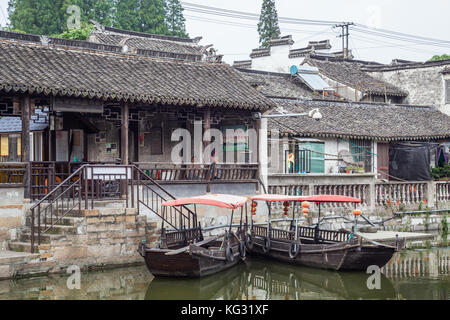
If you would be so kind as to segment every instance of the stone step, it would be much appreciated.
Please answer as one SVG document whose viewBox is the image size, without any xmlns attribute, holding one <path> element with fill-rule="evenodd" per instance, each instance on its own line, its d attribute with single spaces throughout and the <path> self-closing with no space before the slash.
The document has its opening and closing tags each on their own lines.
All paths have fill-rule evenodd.
<svg viewBox="0 0 450 320">
<path fill-rule="evenodd" d="M 79 222 L 82 217 L 75 217 L 67 216 L 63 218 L 58 222 L 58 225 L 70 226 L 74 226 Z M 26 226 L 30 227 L 31 225 L 31 217 L 28 216 L 26 219 Z M 54 217 L 53 217 L 54 219 L 56 218 Z M 49 219 L 48 221 L 50 221 Z"/>
<path fill-rule="evenodd" d="M 9 245 L 9 249 L 10 251 L 19 252 L 31 252 L 31 242 L 20 242 L 16 241 L 18 242 L 10 242 Z M 33 247 L 35 248 L 35 252 L 39 252 L 39 247 L 40 246 L 36 245 Z"/>
<path fill-rule="evenodd" d="M 35 259 L 39 259 L 40 255 L 38 254 L 33 254 L 24 252 L 8 251 L 0 251 L 0 265 L 2 265 L 23 264 Z M 1 275 L 0 278 L 2 278 Z"/>
<path fill-rule="evenodd" d="M 99 208 L 99 213 L 101 216 L 110 215 L 121 215 L 125 214 L 125 208 L 108 208 L 104 207 L 106 208 Z"/>
<path fill-rule="evenodd" d="M 77 227 L 73 226 L 61 225 L 56 225 L 47 231 L 47 234 L 58 235 L 65 235 L 69 234 L 72 235 L 77 233 Z M 46 230 L 49 226 L 46 227 L 42 226 L 41 227 L 41 231 L 42 231 Z"/>
<path fill-rule="evenodd" d="M 50 244 L 52 240 L 54 241 L 62 239 L 66 236 L 63 235 L 55 234 L 41 234 L 41 244 Z M 28 233 L 23 233 L 20 237 L 20 242 L 31 242 L 31 232 L 26 232 Z M 38 235 L 36 232 L 34 238 L 36 244 L 38 241 Z"/>
</svg>

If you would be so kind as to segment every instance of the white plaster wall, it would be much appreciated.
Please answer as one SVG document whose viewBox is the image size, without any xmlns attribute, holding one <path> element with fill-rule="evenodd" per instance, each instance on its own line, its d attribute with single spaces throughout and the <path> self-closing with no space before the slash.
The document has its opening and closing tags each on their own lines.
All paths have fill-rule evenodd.
<svg viewBox="0 0 450 320">
<path fill-rule="evenodd" d="M 442 112 L 450 116 L 450 104 L 446 104 L 445 97 L 446 99 L 445 82 L 446 80 L 450 80 L 450 74 L 445 74 L 444 76 L 443 74 L 443 79 L 442 84 L 444 87 L 442 95 L 442 105 L 440 109 L 441 111 Z"/>
<path fill-rule="evenodd" d="M 106 127 L 101 129 L 105 129 L 106 133 L 106 142 L 104 143 L 96 143 L 95 134 L 88 134 L 88 144 L 87 142 L 88 150 L 88 161 L 99 162 L 99 161 L 110 162 L 114 162 L 116 159 L 121 157 L 120 152 L 120 144 L 119 129 L 112 123 L 106 122 Z M 113 154 L 106 154 L 106 143 L 116 143 L 117 145 L 117 153 Z"/>
<path fill-rule="evenodd" d="M 402 89 L 407 91 L 409 95 L 407 99 L 409 104 L 428 105 L 434 105 L 440 108 L 441 111 L 450 115 L 450 106 L 445 104 L 445 88 L 444 79 L 450 76 L 450 75 L 442 75 L 441 71 L 447 66 L 439 66 L 422 68 L 398 70 L 378 72 L 369 72 L 369 74 L 376 78 L 393 84 Z"/>
<path fill-rule="evenodd" d="M 291 60 L 289 57 L 289 53 L 292 46 L 279 46 L 271 47 L 271 52 L 270 56 L 258 57 L 252 59 L 252 69 L 257 70 L 269 72 L 289 73 L 291 65 L 295 65 L 298 66 L 302 64 L 304 60 L 304 57 L 292 58 Z"/>
</svg>

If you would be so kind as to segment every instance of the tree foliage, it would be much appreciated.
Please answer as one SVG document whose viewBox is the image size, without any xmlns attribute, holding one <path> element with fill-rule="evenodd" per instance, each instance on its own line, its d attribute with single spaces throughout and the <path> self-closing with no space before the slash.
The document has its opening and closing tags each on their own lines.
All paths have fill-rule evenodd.
<svg viewBox="0 0 450 320">
<path fill-rule="evenodd" d="M 431 61 L 435 61 L 446 60 L 450 59 L 450 55 L 444 54 L 440 56 L 438 55 L 433 56 L 430 60 Z"/>
<path fill-rule="evenodd" d="M 168 27 L 168 35 L 187 38 L 188 34 L 186 33 L 185 20 L 183 13 L 183 8 L 178 0 L 165 0 L 166 19 L 166 23 Z"/>
<path fill-rule="evenodd" d="M 10 0 L 8 4 L 8 10 L 11 29 L 22 30 L 28 33 L 49 35 L 50 34 L 61 33 L 64 29 L 64 14 L 62 10 L 64 2 L 64 0 L 41 0 L 37 1 L 31 0 Z"/>
<path fill-rule="evenodd" d="M 82 27 L 79 29 L 72 29 L 64 32 L 58 35 L 53 35 L 53 37 L 68 39 L 77 40 L 87 40 L 87 39 L 93 30 L 94 29 L 93 25 L 83 23 Z"/>
<path fill-rule="evenodd" d="M 166 23 L 165 10 L 165 5 L 163 0 L 140 0 L 140 6 L 139 11 L 140 25 L 141 29 L 138 31 L 149 33 L 157 34 L 161 34 L 165 35 L 168 34 L 168 27 Z"/>
<path fill-rule="evenodd" d="M 278 16 L 274 0 L 263 0 L 262 8 L 260 18 L 258 25 L 258 31 L 260 39 L 259 41 L 261 45 L 261 47 L 266 48 L 270 39 L 278 38 L 281 34 L 280 29 L 278 23 Z"/>
<path fill-rule="evenodd" d="M 37 0 L 9 0 L 8 7 L 10 22 L 8 29 L 23 31 L 29 33 L 47 35 L 58 35 L 77 39 L 85 37 L 86 28 L 90 20 L 95 20 L 104 25 L 134 31 L 174 36 L 187 37 L 185 26 L 185 19 L 183 15 L 183 9 L 178 0 Z M 70 16 L 67 12 L 67 8 L 72 5 L 77 5 L 80 9 L 81 30 L 75 31 L 68 28 L 67 21 Z"/>
</svg>

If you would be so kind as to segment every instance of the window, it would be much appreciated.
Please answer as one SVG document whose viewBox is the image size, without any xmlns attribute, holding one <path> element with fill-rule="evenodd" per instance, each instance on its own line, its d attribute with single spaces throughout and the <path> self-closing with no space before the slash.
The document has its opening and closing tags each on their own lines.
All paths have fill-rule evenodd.
<svg viewBox="0 0 450 320">
<path fill-rule="evenodd" d="M 10 134 L 8 135 L 1 135 L 0 140 L 0 162 L 21 162 L 21 136 L 18 134 Z"/>
<path fill-rule="evenodd" d="M 445 80 L 445 91 L 446 99 L 445 103 L 448 104 L 450 104 L 450 78 L 449 80 Z"/>
<path fill-rule="evenodd" d="M 309 142 L 303 142 L 298 144 L 298 161 L 297 165 L 299 173 L 325 173 L 325 154 L 324 156 L 325 148 L 325 143 Z"/>
<path fill-rule="evenodd" d="M 350 151 L 354 162 L 356 166 L 364 170 L 365 173 L 371 173 L 372 171 L 373 146 L 372 141 L 368 140 L 351 139 L 349 143 L 350 143 Z"/>
</svg>

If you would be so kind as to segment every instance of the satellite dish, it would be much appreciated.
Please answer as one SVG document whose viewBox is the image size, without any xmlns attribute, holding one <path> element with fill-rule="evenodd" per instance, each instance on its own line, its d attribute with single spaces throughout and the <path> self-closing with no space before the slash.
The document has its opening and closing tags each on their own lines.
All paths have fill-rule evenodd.
<svg viewBox="0 0 450 320">
<path fill-rule="evenodd" d="M 344 166 L 351 164 L 353 164 L 353 158 L 348 150 L 340 150 L 338 154 L 339 160 L 341 165 Z"/>
<path fill-rule="evenodd" d="M 298 72 L 298 67 L 294 65 L 290 67 L 290 74 L 292 75 L 296 75 Z"/>
</svg>

